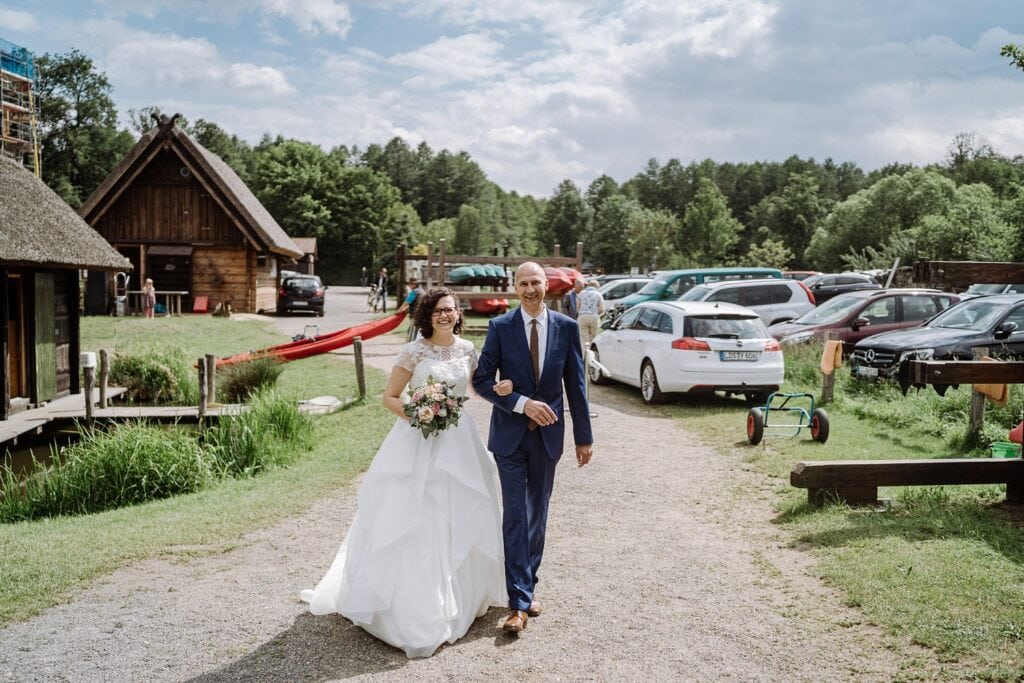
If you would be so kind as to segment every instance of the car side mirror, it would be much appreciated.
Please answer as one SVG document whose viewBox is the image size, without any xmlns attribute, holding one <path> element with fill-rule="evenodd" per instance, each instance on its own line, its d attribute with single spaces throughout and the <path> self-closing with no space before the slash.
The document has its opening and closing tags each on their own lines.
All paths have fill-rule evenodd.
<svg viewBox="0 0 1024 683">
<path fill-rule="evenodd" d="M 856 318 L 852 323 L 851 328 L 856 331 L 865 326 L 870 326 L 871 323 L 869 319 L 864 317 Z"/>
<path fill-rule="evenodd" d="M 822 286 L 822 284 L 820 283 L 816 283 L 811 286 L 812 289 L 817 290 L 821 288 Z"/>
<path fill-rule="evenodd" d="M 614 329 L 614 325 L 612 321 L 609 320 L 601 321 L 600 328 L 604 330 Z"/>
<path fill-rule="evenodd" d="M 995 339 L 1005 339 L 1009 337 L 1011 333 L 1018 329 L 1018 324 L 1014 322 L 1004 322 L 997 327 L 993 335 Z"/>
</svg>

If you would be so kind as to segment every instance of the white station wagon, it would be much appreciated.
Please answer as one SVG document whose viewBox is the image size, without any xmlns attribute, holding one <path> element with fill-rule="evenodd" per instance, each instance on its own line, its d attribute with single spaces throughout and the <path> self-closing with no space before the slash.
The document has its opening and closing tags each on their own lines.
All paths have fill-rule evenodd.
<svg viewBox="0 0 1024 683">
<path fill-rule="evenodd" d="M 764 403 L 769 393 L 777 391 L 784 378 L 784 359 L 779 343 L 773 339 L 756 313 L 735 304 L 673 301 L 641 303 L 631 308 L 595 338 L 591 346 L 596 362 L 590 364 L 590 380 L 598 385 L 610 379 L 641 388 L 642 399 L 648 404 L 660 402 L 670 392 L 743 394 L 751 402 Z"/>
</svg>

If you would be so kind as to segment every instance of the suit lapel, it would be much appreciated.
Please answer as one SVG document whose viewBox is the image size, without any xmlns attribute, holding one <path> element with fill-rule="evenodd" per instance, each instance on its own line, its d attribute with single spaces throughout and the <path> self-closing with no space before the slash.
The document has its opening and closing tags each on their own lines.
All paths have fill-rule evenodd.
<svg viewBox="0 0 1024 683">
<path fill-rule="evenodd" d="M 542 380 L 554 354 L 552 353 L 557 335 L 555 329 L 557 322 L 551 310 L 548 310 L 547 315 L 548 323 L 547 328 L 546 339 L 545 356 L 543 366 L 541 369 L 541 380 Z"/>
<path fill-rule="evenodd" d="M 528 370 L 527 375 L 534 381 L 532 369 L 532 361 L 529 349 L 529 343 L 525 335 L 525 327 L 523 315 L 520 309 L 516 309 L 511 318 L 511 335 L 513 342 L 521 357 L 521 361 Z"/>
</svg>

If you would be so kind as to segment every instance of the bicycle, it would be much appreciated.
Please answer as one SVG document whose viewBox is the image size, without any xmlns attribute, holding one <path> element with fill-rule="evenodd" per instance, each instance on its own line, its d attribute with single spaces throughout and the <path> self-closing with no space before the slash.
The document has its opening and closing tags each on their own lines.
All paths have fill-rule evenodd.
<svg viewBox="0 0 1024 683">
<path fill-rule="evenodd" d="M 378 313 L 379 290 L 377 284 L 375 283 L 370 285 L 370 288 L 366 304 L 367 306 L 367 312 Z"/>
</svg>

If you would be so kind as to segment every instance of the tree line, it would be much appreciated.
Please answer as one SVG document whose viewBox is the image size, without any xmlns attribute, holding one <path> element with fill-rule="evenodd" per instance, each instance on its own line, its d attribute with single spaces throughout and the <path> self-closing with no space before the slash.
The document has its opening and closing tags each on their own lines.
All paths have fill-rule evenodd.
<svg viewBox="0 0 1024 683">
<path fill-rule="evenodd" d="M 509 253 L 515 255 L 549 255 L 556 243 L 570 251 L 578 240 L 585 243 L 585 261 L 607 272 L 726 265 L 767 266 L 826 270 L 883 268 L 898 256 L 906 262 L 918 259 L 1020 260 L 1024 252 L 1024 156 L 1005 156 L 967 132 L 954 137 L 942 162 L 924 167 L 895 163 L 867 173 L 853 163 L 793 156 L 781 162 L 728 163 L 650 159 L 645 168 L 621 183 L 604 174 L 582 189 L 567 178 L 542 199 L 499 188 L 466 152 L 434 151 L 425 141 L 413 147 L 400 138 L 362 148 L 343 145 L 327 150 L 311 142 L 266 135 L 254 146 L 211 121 L 179 119 L 180 124 L 195 140 L 228 162 L 290 236 L 318 238 L 321 274 L 329 282 L 354 282 L 361 267 L 392 266 L 396 244 L 423 254 L 427 242 L 447 239 L 450 253 Z M 75 209 L 86 199 L 151 124 L 152 107 L 130 112 L 132 130 L 119 129 L 110 83 L 85 54 L 74 51 L 39 58 L 41 112 L 40 121 L 44 180 Z"/>
</svg>

